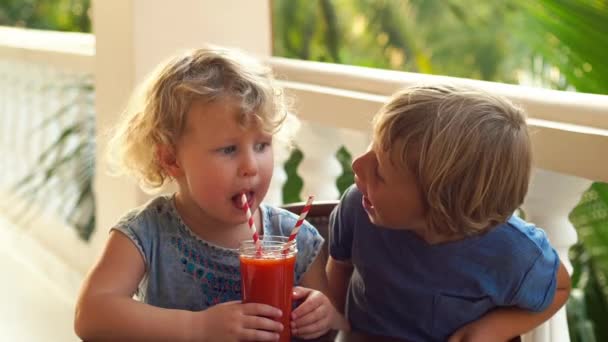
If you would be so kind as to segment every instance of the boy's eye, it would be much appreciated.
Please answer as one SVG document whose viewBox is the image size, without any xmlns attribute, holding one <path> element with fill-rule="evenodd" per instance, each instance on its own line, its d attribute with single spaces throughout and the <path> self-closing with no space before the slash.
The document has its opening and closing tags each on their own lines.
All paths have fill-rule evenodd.
<svg viewBox="0 0 608 342">
<path fill-rule="evenodd" d="M 235 151 L 236 153 L 236 146 L 234 145 L 230 145 L 232 146 L 228 146 L 218 149 L 219 152 L 223 154 L 229 155 L 234 153 Z"/>
<path fill-rule="evenodd" d="M 380 165 L 378 161 L 376 156 L 374 156 L 374 170 L 375 176 L 379 179 L 377 180 L 383 181 L 384 179 L 380 171 Z"/>
<path fill-rule="evenodd" d="M 270 143 L 266 142 L 262 142 L 264 143 L 258 143 L 254 146 L 254 150 L 257 152 L 262 152 L 266 150 L 270 145 Z"/>
</svg>

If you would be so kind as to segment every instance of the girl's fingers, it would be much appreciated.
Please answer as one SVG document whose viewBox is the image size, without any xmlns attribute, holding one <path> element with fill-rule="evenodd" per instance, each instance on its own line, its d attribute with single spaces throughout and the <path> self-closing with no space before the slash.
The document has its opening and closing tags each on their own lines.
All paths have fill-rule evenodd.
<svg viewBox="0 0 608 342">
<path fill-rule="evenodd" d="M 243 325 L 245 328 L 259 330 L 266 330 L 266 331 L 279 333 L 284 329 L 281 323 L 274 320 L 266 317 L 254 316 L 245 316 L 243 321 Z"/>
<path fill-rule="evenodd" d="M 279 337 L 280 337 L 278 333 L 275 333 L 267 331 L 251 329 L 246 329 L 243 333 L 239 339 L 241 340 L 254 341 L 278 341 Z"/>
<path fill-rule="evenodd" d="M 303 298 L 309 295 L 312 291 L 311 289 L 300 287 L 299 286 L 293 288 L 293 298 L 294 300 L 298 300 Z"/>
<path fill-rule="evenodd" d="M 301 328 L 312 324 L 323 319 L 326 315 L 326 311 L 323 306 L 320 306 L 302 316 L 298 316 L 293 322 L 296 328 L 300 329 Z"/>
<path fill-rule="evenodd" d="M 324 334 L 329 330 L 322 321 L 317 321 L 312 324 L 302 327 L 297 327 L 294 331 L 294 335 L 295 335 L 301 338 L 308 339 L 315 338 L 320 336 Z"/>
<path fill-rule="evenodd" d="M 257 303 L 248 303 L 243 305 L 243 314 L 250 316 L 262 316 L 274 318 L 278 318 L 282 316 L 282 312 L 278 309 L 269 305 Z"/>
<path fill-rule="evenodd" d="M 311 312 L 323 304 L 322 297 L 320 296 L 310 296 L 292 312 L 292 318 L 294 320 Z"/>
</svg>

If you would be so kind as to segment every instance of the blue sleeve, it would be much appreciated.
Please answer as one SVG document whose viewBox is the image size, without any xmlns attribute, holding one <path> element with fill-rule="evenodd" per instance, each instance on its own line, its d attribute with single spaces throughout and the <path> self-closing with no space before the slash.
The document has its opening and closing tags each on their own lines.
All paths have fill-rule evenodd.
<svg viewBox="0 0 608 342">
<path fill-rule="evenodd" d="M 145 213 L 142 213 L 138 208 L 124 215 L 119 221 L 111 230 L 119 231 L 132 241 L 132 242 L 141 254 L 147 269 L 149 268 L 149 261 L 151 260 L 152 240 L 151 234 L 153 234 L 152 229 L 145 224 Z"/>
<path fill-rule="evenodd" d="M 323 245 L 324 240 L 315 227 L 311 225 L 308 221 L 304 221 L 297 234 L 296 239 L 296 243 L 297 253 L 295 269 L 295 284 L 299 284 L 303 275 L 305 274 L 320 252 Z M 268 206 L 269 224 L 265 229 L 269 229 L 268 233 L 275 235 L 289 236 L 299 217 L 285 209 Z"/>
<path fill-rule="evenodd" d="M 341 199 L 339 204 L 335 207 L 330 216 L 329 221 L 329 252 L 332 258 L 342 261 L 346 261 L 350 260 L 352 247 L 355 211 L 355 206 L 361 206 L 361 198 L 360 194 L 354 185 L 353 185 L 346 190 Z"/>
<path fill-rule="evenodd" d="M 296 273 L 295 284 L 299 284 L 302 277 L 319 254 L 323 245 L 324 239 L 312 225 L 306 221 L 304 221 L 296 237 L 297 247 L 297 255 L 295 271 Z"/>
<path fill-rule="evenodd" d="M 557 272 L 560 265 L 560 261 L 556 252 L 551 246 L 542 229 L 534 228 L 529 234 L 530 238 L 535 241 L 538 248 L 538 254 L 532 264 L 527 271 L 522 281 L 514 295 L 510 304 L 525 309 L 537 312 L 545 310 L 553 301 L 556 289 L 557 277 Z"/>
</svg>

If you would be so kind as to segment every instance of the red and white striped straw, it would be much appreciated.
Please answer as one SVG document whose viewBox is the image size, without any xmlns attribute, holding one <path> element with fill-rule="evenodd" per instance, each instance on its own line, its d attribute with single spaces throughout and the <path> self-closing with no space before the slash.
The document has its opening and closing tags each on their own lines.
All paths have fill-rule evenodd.
<svg viewBox="0 0 608 342">
<path fill-rule="evenodd" d="M 301 212 L 297 222 L 292 230 L 288 239 L 287 244 L 295 239 L 300 228 L 305 219 L 306 216 L 310 210 L 314 197 L 313 195 L 310 195 L 306 203 Z M 288 245 L 284 250 L 285 252 L 288 248 Z"/>
<path fill-rule="evenodd" d="M 243 209 L 247 215 L 249 229 L 252 231 L 252 239 L 255 245 L 256 249 L 256 253 L 259 254 L 261 253 L 261 243 L 259 240 L 259 236 L 257 230 L 255 226 L 254 219 L 250 208 L 248 202 L 247 197 L 245 193 L 243 193 L 242 196 L 242 201 Z"/>
</svg>

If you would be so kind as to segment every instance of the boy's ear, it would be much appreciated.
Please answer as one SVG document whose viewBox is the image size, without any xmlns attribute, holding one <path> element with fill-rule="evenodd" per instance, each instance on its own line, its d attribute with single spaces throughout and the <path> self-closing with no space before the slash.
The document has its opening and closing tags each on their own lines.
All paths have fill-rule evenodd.
<svg viewBox="0 0 608 342">
<path fill-rule="evenodd" d="M 157 146 L 157 157 L 160 164 L 163 169 L 169 175 L 174 178 L 175 178 L 183 174 L 181 167 L 176 159 L 175 150 L 172 146 L 161 144 Z"/>
</svg>

